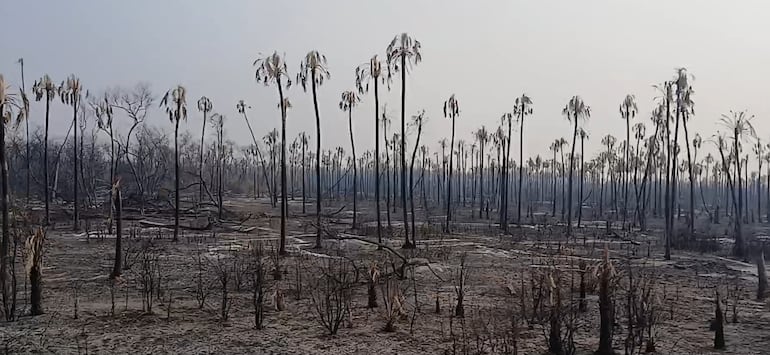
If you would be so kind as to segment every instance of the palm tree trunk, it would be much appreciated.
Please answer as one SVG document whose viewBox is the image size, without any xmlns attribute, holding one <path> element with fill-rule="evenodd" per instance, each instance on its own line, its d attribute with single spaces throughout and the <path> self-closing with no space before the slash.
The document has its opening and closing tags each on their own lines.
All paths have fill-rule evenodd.
<svg viewBox="0 0 770 355">
<path fill-rule="evenodd" d="M 389 230 L 392 228 L 390 206 L 390 192 L 391 182 L 389 169 L 390 167 L 390 162 L 389 147 L 387 133 L 387 124 L 383 122 L 383 130 L 385 146 L 385 165 L 384 174 L 386 178 L 386 189 L 385 193 L 386 199 L 386 213 L 387 225 Z"/>
<path fill-rule="evenodd" d="M 630 136 L 630 120 L 629 109 L 626 105 L 625 115 L 626 121 L 626 128 L 627 137 L 625 147 L 625 153 L 624 176 L 624 191 L 623 214 L 623 222 L 622 227 L 625 231 L 627 219 L 628 192 L 629 178 L 629 165 L 630 161 L 629 158 Z"/>
<path fill-rule="evenodd" d="M 175 121 L 174 141 L 175 145 L 174 155 L 175 167 L 175 194 L 174 217 L 174 231 L 173 240 L 174 242 L 178 241 L 179 229 L 179 220 L 180 190 L 179 162 L 178 132 L 179 126 L 179 117 Z M 181 105 L 181 100 L 177 111 L 178 112 L 182 112 L 179 108 Z"/>
<path fill-rule="evenodd" d="M 502 222 L 502 227 L 504 232 L 508 232 L 508 218 L 509 196 L 509 175 L 510 153 L 511 147 L 512 125 L 512 120 L 510 117 L 508 120 L 508 133 L 507 138 L 506 150 L 504 154 L 505 158 L 503 165 L 503 171 L 502 175 L 503 179 L 503 195 Z"/>
<path fill-rule="evenodd" d="M 217 193 L 218 197 L 218 217 L 221 221 L 223 210 L 223 166 L 225 157 L 224 155 L 223 132 L 223 127 L 220 125 L 218 134 L 219 146 L 218 156 L 217 171 L 218 189 Z"/>
<path fill-rule="evenodd" d="M 577 226 L 579 229 L 582 219 L 583 194 L 584 182 L 585 167 L 584 162 L 584 136 L 581 135 L 581 157 L 580 178 L 578 208 L 577 222 Z"/>
<path fill-rule="evenodd" d="M 578 127 L 578 115 L 575 111 L 574 120 L 575 120 L 573 134 L 573 139 L 571 153 L 569 157 L 570 162 L 570 166 L 568 182 L 568 194 L 567 217 L 567 236 L 572 236 L 572 227 L 571 223 L 572 213 L 573 181 L 574 159 L 574 155 L 576 146 L 576 142 Z"/>
<path fill-rule="evenodd" d="M 402 86 L 401 99 L 402 103 L 401 110 L 401 138 L 400 136 L 401 143 L 400 145 L 401 149 L 400 153 L 401 157 L 401 195 L 403 214 L 403 219 L 405 235 L 405 241 L 404 248 L 410 248 L 414 247 L 409 238 L 409 229 L 407 217 L 406 188 L 407 181 L 406 176 L 406 132 L 405 105 L 405 98 L 406 84 L 405 80 L 406 76 L 406 58 L 402 53 L 401 58 L 401 75 L 402 73 L 401 82 Z"/>
<path fill-rule="evenodd" d="M 199 202 L 203 202 L 203 192 L 205 181 L 203 177 L 204 150 L 204 144 L 205 130 L 207 118 L 207 110 L 203 110 L 203 123 L 202 127 L 201 140 L 199 162 L 199 176 L 200 180 L 199 191 Z M 255 144 L 256 147 L 256 141 Z"/>
<path fill-rule="evenodd" d="M 671 186 L 671 169 L 672 171 L 671 162 L 672 150 L 670 138 L 670 100 L 666 98 L 666 147 L 667 145 L 666 154 L 666 183 L 664 197 L 665 230 L 665 253 L 664 258 L 669 261 L 671 257 L 670 251 L 671 247 L 671 242 L 672 226 L 671 222 L 672 204 L 671 197 L 673 194 Z M 670 84 L 667 84 L 667 90 L 666 97 L 670 91 Z"/>
<path fill-rule="evenodd" d="M 31 167 L 30 144 L 30 139 L 29 120 L 28 116 L 25 120 L 26 127 L 25 131 L 26 137 L 26 157 L 25 155 L 26 163 L 26 202 L 29 206 L 30 200 L 30 189 Z M 22 92 L 26 93 L 25 83 L 24 68 L 24 63 L 23 59 L 19 60 L 21 72 Z"/>
<path fill-rule="evenodd" d="M 521 208 L 522 200 L 521 202 L 522 194 L 523 167 L 523 143 L 524 121 L 524 115 L 523 111 L 524 107 L 523 101 L 521 107 L 520 120 L 520 144 L 519 183 L 518 190 L 517 223 L 521 226 Z"/>
<path fill-rule="evenodd" d="M 380 171 L 379 128 L 379 124 L 378 120 L 379 114 L 378 81 L 377 78 L 374 83 L 375 109 L 375 121 L 374 119 L 375 127 L 375 169 L 374 173 L 375 181 L 375 203 L 377 219 L 377 231 L 378 249 L 382 249 L 382 226 L 380 206 Z"/>
<path fill-rule="evenodd" d="M 447 181 L 446 210 L 446 219 L 445 232 L 449 233 L 451 231 L 450 227 L 451 215 L 452 186 L 453 164 L 455 133 L 455 119 L 454 114 L 451 114 L 452 125 L 452 129 L 450 145 L 449 162 L 449 173 Z"/>
<path fill-rule="evenodd" d="M 122 238 L 122 203 L 121 194 L 119 189 L 113 189 L 115 190 L 112 203 L 114 206 L 116 222 L 115 256 L 114 260 L 113 269 L 110 278 L 114 279 L 115 278 L 121 275 L 122 263 L 122 244 L 121 246 Z"/>
<path fill-rule="evenodd" d="M 757 223 L 762 223 L 761 199 L 761 182 L 762 182 L 761 178 L 761 174 L 762 162 L 761 164 L 762 157 L 759 157 L 758 162 L 759 160 L 759 164 L 757 172 L 757 178 L 756 182 L 757 190 Z"/>
<path fill-rule="evenodd" d="M 316 199 L 316 223 L 317 227 L 316 232 L 316 241 L 315 248 L 322 248 L 321 239 L 322 226 L 321 223 L 321 213 L 322 193 L 320 168 L 321 154 L 321 136 L 320 119 L 318 107 L 316 83 L 315 79 L 316 77 L 316 70 L 314 67 L 311 71 L 311 84 L 315 117 L 316 121 Z M 285 110 L 285 109 L 282 102 L 282 109 Z"/>
<path fill-rule="evenodd" d="M 110 149 L 110 185 L 115 184 L 115 173 L 117 165 L 117 161 L 115 153 L 115 141 L 113 137 L 113 131 L 111 123 L 109 125 Z M 110 203 L 108 223 L 108 232 L 110 235 L 113 231 L 114 208 L 114 204 Z M 112 189 L 110 189 L 110 201 L 114 200 L 113 199 Z"/>
<path fill-rule="evenodd" d="M 694 178 L 692 157 L 691 153 L 690 144 L 687 126 L 688 116 L 686 112 L 682 123 L 685 136 L 685 143 L 687 152 L 688 166 L 689 182 L 690 186 L 689 207 L 689 214 L 690 214 L 688 223 L 689 235 L 690 239 L 695 237 L 694 230 L 694 220 L 695 216 L 694 211 Z"/>
<path fill-rule="evenodd" d="M 79 185 L 78 172 L 78 153 L 77 144 L 78 140 L 77 135 L 77 118 L 78 100 L 76 97 L 73 102 L 73 133 L 74 131 L 73 140 L 73 173 L 74 177 L 73 190 L 73 204 L 74 208 L 73 219 L 73 230 L 75 231 L 79 230 L 79 202 L 78 189 Z"/>
<path fill-rule="evenodd" d="M 421 121 L 418 125 L 418 130 L 415 144 L 413 150 L 409 170 L 409 186 L 410 184 L 409 192 L 411 213 L 412 243 L 416 248 L 416 231 L 415 216 L 414 191 L 415 184 L 414 183 L 414 176 L 413 172 L 415 160 L 417 153 L 419 145 L 421 135 L 422 127 Z"/>
<path fill-rule="evenodd" d="M 352 121 L 352 107 L 348 108 L 349 118 L 349 127 L 350 139 L 352 150 L 352 156 L 353 160 L 352 164 L 353 168 L 353 193 L 352 191 L 353 199 L 353 213 L 352 228 L 356 230 L 357 222 L 357 196 L 358 192 L 357 187 L 357 179 L 358 181 L 357 172 L 357 168 L 355 146 L 354 141 Z"/>
<path fill-rule="evenodd" d="M 2 238 L 0 242 L 0 286 L 2 293 L 2 300 L 5 313 L 7 320 L 13 319 L 9 311 L 11 307 L 9 303 L 10 299 L 9 282 L 11 276 L 8 269 L 9 261 L 10 230 L 9 209 L 10 205 L 9 196 L 9 189 L 8 168 L 6 152 L 6 126 L 5 122 L 0 121 L 0 179 L 2 179 L 2 190 L 0 195 L 2 206 Z M 0 112 L 4 112 L 4 104 L 0 104 Z"/>
<path fill-rule="evenodd" d="M 306 170 L 306 137 L 303 131 L 302 146 L 302 159 L 301 166 L 302 172 L 301 176 L 302 180 L 302 213 L 305 214 L 306 212 L 306 178 L 305 174 Z"/>
<path fill-rule="evenodd" d="M 561 220 L 564 221 L 565 215 L 566 209 L 565 211 L 566 205 L 566 192 L 565 188 L 566 172 L 564 160 L 564 152 L 562 146 L 561 151 L 561 170 L 560 168 L 561 176 Z"/>
<path fill-rule="evenodd" d="M 44 175 L 44 184 L 45 212 L 45 216 L 44 225 L 49 227 L 50 223 L 50 194 L 49 171 L 49 156 L 48 147 L 49 121 L 50 105 L 51 99 L 47 96 L 50 94 L 46 94 L 45 124 L 44 143 L 44 165 L 43 169 Z"/>
<path fill-rule="evenodd" d="M 479 178 L 480 182 L 479 187 L 479 218 L 482 218 L 482 214 L 484 205 L 485 204 L 484 199 L 484 189 L 483 191 L 484 183 L 484 158 L 485 138 L 481 140 L 480 145 L 479 169 Z"/>
<path fill-rule="evenodd" d="M 557 196 L 556 191 L 557 184 L 556 161 L 556 149 L 554 149 L 553 154 L 553 159 L 551 168 L 552 176 L 552 217 L 555 217 L 556 213 Z"/>
<path fill-rule="evenodd" d="M 284 100 L 280 77 L 278 78 L 277 83 L 281 108 L 281 157 L 280 155 L 281 168 L 280 172 L 281 176 L 281 222 L 279 248 L 279 255 L 286 255 L 286 221 L 288 213 L 287 187 L 286 156 L 286 106 Z M 319 245 L 321 240 L 316 240 Z M 315 91 L 314 93 L 314 102 L 315 100 Z"/>
</svg>

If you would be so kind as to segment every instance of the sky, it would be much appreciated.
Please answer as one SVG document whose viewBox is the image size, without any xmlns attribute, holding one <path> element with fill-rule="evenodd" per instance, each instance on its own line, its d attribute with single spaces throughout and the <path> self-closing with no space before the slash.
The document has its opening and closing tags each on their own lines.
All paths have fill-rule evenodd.
<svg viewBox="0 0 770 355">
<path fill-rule="evenodd" d="M 376 54 L 384 57 L 386 48 L 395 35 L 406 32 L 421 42 L 423 61 L 414 67 L 407 79 L 406 113 L 409 117 L 424 108 L 428 118 L 422 141 L 436 152 L 439 139 L 450 136 L 451 126 L 442 113 L 443 102 L 455 93 L 462 109 L 456 125 L 457 139 L 472 140 L 471 133 L 483 125 L 494 131 L 503 113 L 512 111 L 514 99 L 524 93 L 532 98 L 534 113 L 525 121 L 524 156 L 549 155 L 548 145 L 559 137 L 571 138 L 571 126 L 560 113 L 572 95 L 580 95 L 593 111 L 590 119 L 583 124 L 590 136 L 586 156 L 598 151 L 603 135 L 625 136 L 625 124 L 617 110 L 626 94 L 636 95 L 640 119 L 651 133 L 650 112 L 657 94 L 651 86 L 672 78 L 677 67 L 686 67 L 695 78 L 695 113 L 690 128 L 708 140 L 722 127 L 716 121 L 730 110 L 747 110 L 757 118 L 753 122 L 761 139 L 770 143 L 770 95 L 765 84 L 770 77 L 770 25 L 766 20 L 770 4 L 764 1 L 657 0 L 647 1 L 592 0 L 588 1 L 453 1 L 411 1 L 311 0 L 259 1 L 141 0 L 123 1 L 101 0 L 37 1 L 3 0 L 0 5 L 4 28 L 0 32 L 0 71 L 15 87 L 21 85 L 17 58 L 24 58 L 26 87 L 47 72 L 56 83 L 74 73 L 92 94 L 113 87 L 147 82 L 158 97 L 179 83 L 187 88 L 189 118 L 183 127 L 198 135 L 203 117 L 196 109 L 196 100 L 204 94 L 213 101 L 214 111 L 227 116 L 226 136 L 240 145 L 250 144 L 251 138 L 234 105 L 242 98 L 253 108 L 248 112 L 258 138 L 280 124 L 277 88 L 255 83 L 253 61 L 275 51 L 285 56 L 292 77 L 307 51 L 317 50 L 327 56 L 331 79 L 318 89 L 323 147 L 350 146 L 347 115 L 338 108 L 341 92 L 354 89 L 355 68 Z M 312 96 L 296 85 L 286 93 L 293 106 L 288 113 L 287 130 L 290 140 L 303 130 L 315 138 Z M 370 92 L 353 112 L 354 134 L 358 152 L 374 147 L 374 97 Z M 51 135 L 62 137 L 69 125 L 67 109 L 57 101 L 53 109 Z M 395 79 L 391 91 L 380 94 L 395 124 L 400 110 L 400 81 Z M 157 106 L 149 114 L 147 123 L 170 130 L 174 128 Z M 31 125 L 43 125 L 43 103 L 32 103 Z M 127 127 L 127 117 L 117 117 L 118 130 Z M 518 156 L 517 141 L 511 154 Z"/>
</svg>

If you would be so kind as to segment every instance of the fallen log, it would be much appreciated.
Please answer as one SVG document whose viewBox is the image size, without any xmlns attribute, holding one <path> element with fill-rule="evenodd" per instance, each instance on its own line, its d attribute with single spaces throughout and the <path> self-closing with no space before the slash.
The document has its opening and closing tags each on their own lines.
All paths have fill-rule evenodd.
<svg viewBox="0 0 770 355">
<path fill-rule="evenodd" d="M 173 229 L 175 228 L 174 224 L 168 224 L 146 220 L 140 220 L 139 222 L 140 226 L 145 227 L 153 227 L 162 228 Z M 189 230 L 201 231 L 206 230 L 211 230 L 213 224 L 210 220 L 205 226 L 199 227 L 190 226 L 182 225 L 179 226 L 180 229 Z"/>
<path fill-rule="evenodd" d="M 375 245 L 388 251 L 402 260 L 402 264 L 399 268 L 398 274 L 400 278 L 405 277 L 404 271 L 407 266 L 426 266 L 439 280 L 444 281 L 430 266 L 430 264 L 428 260 L 424 258 L 408 258 L 394 250 L 393 248 L 387 245 L 361 237 L 347 234 L 339 234 L 332 239 L 343 240 L 355 240 Z"/>
</svg>

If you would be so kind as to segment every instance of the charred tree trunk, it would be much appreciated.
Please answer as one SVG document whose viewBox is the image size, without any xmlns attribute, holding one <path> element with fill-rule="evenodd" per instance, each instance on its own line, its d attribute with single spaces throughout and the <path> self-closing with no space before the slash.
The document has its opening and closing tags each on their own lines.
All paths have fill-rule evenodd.
<svg viewBox="0 0 770 355">
<path fill-rule="evenodd" d="M 113 279 L 121 275 L 122 261 L 122 199 L 120 190 L 117 186 L 114 187 L 113 202 L 115 214 L 116 226 L 115 253 L 113 268 L 110 278 Z"/>
</svg>

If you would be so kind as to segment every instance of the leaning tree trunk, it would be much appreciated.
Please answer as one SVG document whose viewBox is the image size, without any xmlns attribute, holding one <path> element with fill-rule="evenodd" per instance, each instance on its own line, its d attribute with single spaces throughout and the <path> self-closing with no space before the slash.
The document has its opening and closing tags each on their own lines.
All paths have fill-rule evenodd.
<svg viewBox="0 0 770 355">
<path fill-rule="evenodd" d="M 203 123 L 202 127 L 201 140 L 199 160 L 199 177 L 200 181 L 199 190 L 199 203 L 203 201 L 203 193 L 205 181 L 203 177 L 204 155 L 204 144 L 205 130 L 207 118 L 207 110 L 203 110 Z M 256 148 L 256 141 L 255 146 Z"/>
<path fill-rule="evenodd" d="M 353 162 L 352 160 L 353 174 L 353 213 L 352 228 L 356 230 L 357 222 L 357 197 L 358 193 L 357 184 L 358 178 L 357 171 L 356 156 L 354 138 L 353 134 L 352 117 L 352 107 L 348 108 L 349 118 L 349 129 L 352 154 Z"/>
</svg>

